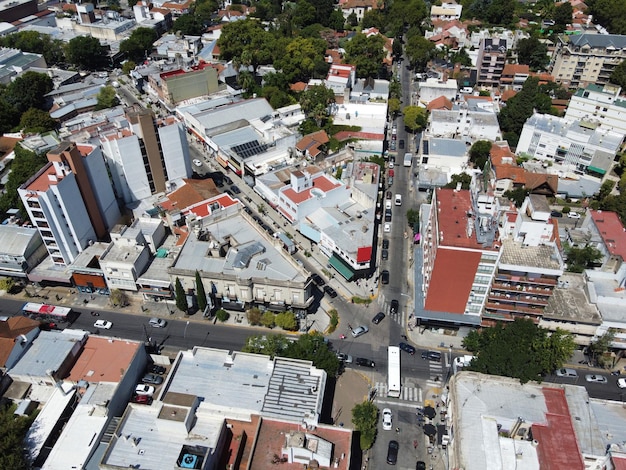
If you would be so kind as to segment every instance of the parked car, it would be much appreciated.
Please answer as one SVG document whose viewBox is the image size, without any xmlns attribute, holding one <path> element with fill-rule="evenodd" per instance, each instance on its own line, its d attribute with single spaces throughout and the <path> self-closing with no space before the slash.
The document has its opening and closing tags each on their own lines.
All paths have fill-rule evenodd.
<svg viewBox="0 0 626 470">
<path fill-rule="evenodd" d="M 400 141 L 399 139 L 399 149 L 404 149 L 405 145 L 405 141 L 401 139 Z"/>
<path fill-rule="evenodd" d="M 378 324 L 385 318 L 385 314 L 383 312 L 378 312 L 373 318 L 371 323 Z"/>
<path fill-rule="evenodd" d="M 416 464 L 416 470 L 426 470 L 426 465 L 424 461 L 417 461 Z"/>
<path fill-rule="evenodd" d="M 563 214 L 561 212 L 557 211 L 551 211 L 551 216 L 555 218 L 559 218 L 563 217 Z"/>
<path fill-rule="evenodd" d="M 338 297 L 337 296 L 337 292 L 331 287 L 327 285 L 325 286 L 324 287 L 324 292 L 330 296 L 332 298 Z"/>
<path fill-rule="evenodd" d="M 390 409 L 388 408 L 384 408 L 382 414 L 382 424 L 383 430 L 391 430 L 392 428 L 392 413 Z"/>
<path fill-rule="evenodd" d="M 415 347 L 407 343 L 401 342 L 400 344 L 399 342 L 399 347 L 401 350 L 406 352 L 410 354 L 410 355 L 414 355 L 416 351 Z"/>
<path fill-rule="evenodd" d="M 383 227 L 384 234 L 385 233 L 390 233 L 391 229 L 391 224 L 389 223 L 385 223 Z"/>
<path fill-rule="evenodd" d="M 313 273 L 312 275 L 311 273 L 311 278 L 314 283 L 319 286 L 323 286 L 325 283 L 324 279 L 322 277 L 315 273 Z"/>
<path fill-rule="evenodd" d="M 236 194 L 240 194 L 241 192 L 241 190 L 236 185 L 232 185 L 230 189 L 231 189 L 232 192 Z"/>
<path fill-rule="evenodd" d="M 384 286 L 385 285 L 389 283 L 389 271 L 387 270 L 383 270 L 381 273 L 381 282 Z"/>
<path fill-rule="evenodd" d="M 386 209 L 385 212 L 384 218 L 385 222 L 391 222 L 392 218 L 392 212 L 390 209 Z"/>
<path fill-rule="evenodd" d="M 148 373 L 142 378 L 142 382 L 148 384 L 159 385 L 163 383 L 163 377 L 159 375 L 151 373 Z"/>
<path fill-rule="evenodd" d="M 113 323 L 109 321 L 105 320 L 98 320 L 94 323 L 94 327 L 101 329 L 107 329 L 105 330 L 111 329 L 111 328 L 113 325 Z"/>
<path fill-rule="evenodd" d="M 167 325 L 166 321 L 160 318 L 155 317 L 151 317 L 149 321 L 149 325 L 156 328 L 163 328 Z"/>
<path fill-rule="evenodd" d="M 223 179 L 228 185 L 232 185 L 233 184 L 233 180 L 227 175 L 225 175 L 224 174 Z"/>
<path fill-rule="evenodd" d="M 393 440 L 389 442 L 388 446 L 387 459 L 386 457 L 387 464 L 391 465 L 395 465 L 397 463 L 397 459 L 399 447 L 398 441 Z"/>
<path fill-rule="evenodd" d="M 351 331 L 352 336 L 355 338 L 356 338 L 365 334 L 369 331 L 369 330 L 367 326 L 359 326 Z"/>
<path fill-rule="evenodd" d="M 617 381 L 617 386 L 622 389 L 625 388 L 626 388 L 626 378 L 619 378 Z"/>
<path fill-rule="evenodd" d="M 599 383 L 603 384 L 607 383 L 607 378 L 605 377 L 606 376 L 589 374 L 585 376 L 585 380 L 588 382 L 593 383 Z"/>
<path fill-rule="evenodd" d="M 576 212 L 571 211 L 567 214 L 568 218 L 576 219 L 580 219 L 582 215 Z"/>
<path fill-rule="evenodd" d="M 152 402 L 152 397 L 148 395 L 133 395 L 132 399 L 131 397 L 131 402 L 141 404 L 145 404 L 150 405 Z"/>
<path fill-rule="evenodd" d="M 442 361 L 441 360 L 441 353 L 438 351 L 423 351 L 421 354 L 422 359 L 427 360 L 438 362 Z"/>
<path fill-rule="evenodd" d="M 196 159 L 194 159 L 193 162 L 194 165 L 198 167 L 201 167 L 202 166 L 202 162 L 200 160 Z"/>
<path fill-rule="evenodd" d="M 388 251 L 387 249 L 383 249 L 381 253 L 381 258 L 384 260 L 388 260 Z"/>
<path fill-rule="evenodd" d="M 161 375 L 165 374 L 166 370 L 167 369 L 163 366 L 155 364 L 150 364 L 147 369 L 149 373 L 151 373 Z"/>
<path fill-rule="evenodd" d="M 567 368 L 562 368 L 556 371 L 556 375 L 560 377 L 571 377 L 573 378 L 578 377 L 576 370 Z"/>
<path fill-rule="evenodd" d="M 144 384 L 140 384 L 136 386 L 135 393 L 137 395 L 143 395 L 152 396 L 154 393 L 155 389 L 153 386 Z"/>
<path fill-rule="evenodd" d="M 375 367 L 375 362 L 369 359 L 363 358 L 356 358 L 355 361 L 356 365 L 373 368 Z"/>
<path fill-rule="evenodd" d="M 386 194 L 386 198 L 387 200 L 391 200 L 392 196 L 392 192 L 391 191 L 387 191 Z"/>
<path fill-rule="evenodd" d="M 337 353 L 337 358 L 344 363 L 350 364 L 354 361 L 353 360 L 352 356 L 342 353 Z"/>
<path fill-rule="evenodd" d="M 395 299 L 393 299 L 390 304 L 390 313 L 393 314 L 397 313 L 399 308 L 399 302 Z"/>
<path fill-rule="evenodd" d="M 389 240 L 387 239 L 383 239 L 382 244 L 382 248 L 384 249 L 388 249 L 389 247 Z"/>
</svg>

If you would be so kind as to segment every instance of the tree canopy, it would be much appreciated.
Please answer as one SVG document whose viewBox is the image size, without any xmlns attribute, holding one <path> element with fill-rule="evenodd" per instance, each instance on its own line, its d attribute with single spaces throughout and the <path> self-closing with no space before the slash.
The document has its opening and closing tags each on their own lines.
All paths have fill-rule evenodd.
<svg viewBox="0 0 626 470">
<path fill-rule="evenodd" d="M 626 0 L 588 0 L 586 3 L 588 7 L 588 13 L 593 14 L 594 23 L 599 24 L 606 28 L 611 34 L 615 34 L 622 35 L 626 34 Z"/>
<path fill-rule="evenodd" d="M 360 447 L 363 451 L 371 448 L 375 440 L 377 432 L 378 414 L 378 409 L 376 405 L 369 401 L 365 401 L 356 405 L 352 410 L 352 422 L 354 425 L 356 431 L 359 431 L 360 435 Z"/>
<path fill-rule="evenodd" d="M 469 158 L 470 162 L 475 166 L 473 167 L 482 171 L 489 158 L 491 149 L 492 143 L 491 141 L 483 140 L 479 140 L 474 143 L 471 147 L 469 153 Z"/>
<path fill-rule="evenodd" d="M 128 39 L 123 40 L 120 44 L 120 52 L 126 53 L 128 59 L 138 62 L 142 62 L 146 56 L 150 54 L 152 50 L 153 44 L 156 40 L 158 36 L 156 31 L 152 28 L 142 27 L 137 27 L 132 33 Z"/>
<path fill-rule="evenodd" d="M 15 406 L 10 406 L 4 405 L 0 410 L 0 468 L 16 470 L 25 470 L 30 468 L 25 458 L 23 441 L 34 419 L 35 415 L 31 416 L 19 416 L 14 414 Z"/>
<path fill-rule="evenodd" d="M 5 188 L 5 192 L 0 197 L 0 210 L 5 215 L 8 210 L 14 208 L 23 209 L 21 198 L 19 197 L 17 189 L 47 163 L 47 159 L 44 154 L 38 155 L 31 151 L 24 148 L 19 144 L 14 147 L 15 157 L 11 164 L 11 168 Z"/>
<path fill-rule="evenodd" d="M 201 35 L 204 31 L 204 26 L 201 20 L 196 14 L 192 13 L 188 13 L 180 16 L 174 21 L 172 29 L 177 32 L 180 31 L 184 35 L 192 35 L 196 36 Z"/>
<path fill-rule="evenodd" d="M 64 61 L 64 43 L 60 40 L 54 39 L 49 35 L 40 33 L 36 31 L 20 31 L 0 38 L 0 46 L 5 47 L 18 49 L 27 52 L 42 54 L 48 66 L 55 65 Z"/>
<path fill-rule="evenodd" d="M 537 39 L 539 38 L 533 36 L 533 37 L 521 39 L 518 43 L 517 48 L 518 58 L 518 62 L 529 66 L 532 71 L 539 71 L 545 69 L 549 62 L 549 58 L 547 54 L 548 50 L 546 45 Z"/>
<path fill-rule="evenodd" d="M 626 89 L 626 61 L 621 61 L 613 70 L 610 77 L 610 82 L 619 86 Z"/>
<path fill-rule="evenodd" d="M 26 133 L 43 133 L 55 129 L 58 123 L 54 119 L 50 117 L 50 114 L 46 111 L 34 108 L 31 108 L 21 115 L 20 120 L 19 128 Z"/>
<path fill-rule="evenodd" d="M 328 109 L 329 105 L 335 101 L 335 96 L 334 91 L 322 85 L 315 85 L 310 87 L 300 95 L 300 102 L 302 109 L 308 118 L 312 119 L 316 122 L 318 127 L 320 127 L 322 122 L 329 114 Z"/>
<path fill-rule="evenodd" d="M 577 273 L 581 273 L 588 268 L 592 268 L 594 264 L 599 262 L 602 258 L 602 253 L 596 248 L 590 245 L 585 246 L 580 248 L 576 247 L 572 247 L 566 250 L 567 260 L 567 271 Z"/>
<path fill-rule="evenodd" d="M 224 60 L 232 60 L 242 65 L 252 66 L 255 71 L 259 65 L 271 63 L 275 52 L 276 41 L 273 35 L 265 30 L 259 22 L 250 19 L 225 24 L 217 43 L 220 50 L 220 58 Z"/>
<path fill-rule="evenodd" d="M 19 76 L 8 85 L 4 94 L 4 99 L 15 108 L 17 112 L 21 114 L 31 108 L 35 108 L 44 110 L 48 110 L 48 99 L 45 95 L 53 89 L 53 84 L 52 80 L 48 75 L 31 71 L 26 71 Z"/>
<path fill-rule="evenodd" d="M 69 63 L 88 70 L 96 70 L 100 69 L 108 63 L 108 53 L 97 38 L 90 36 L 77 36 L 69 41 L 65 50 L 65 54 Z"/>
<path fill-rule="evenodd" d="M 547 330 L 537 326 L 532 320 L 519 318 L 509 323 L 499 322 L 494 327 L 471 331 L 463 341 L 463 346 L 477 357 L 469 365 L 469 370 L 488 374 L 518 378 L 522 384 L 532 380 L 541 381 L 542 377 L 561 367 L 566 360 L 570 358 L 575 348 L 575 343 L 571 335 L 561 330 L 557 330 L 551 333 Z"/>
<path fill-rule="evenodd" d="M 96 110 L 105 109 L 117 106 L 120 102 L 118 98 L 114 87 L 110 86 L 106 86 L 101 88 L 101 89 L 97 96 L 97 101 Z"/>
<path fill-rule="evenodd" d="M 381 67 L 385 54 L 383 47 L 385 42 L 381 35 L 372 35 L 368 37 L 365 34 L 359 33 L 346 43 L 345 47 L 346 53 L 345 62 L 356 66 L 358 77 L 362 78 L 373 77 L 378 77 L 378 73 Z"/>
<path fill-rule="evenodd" d="M 428 113 L 426 109 L 418 106 L 406 106 L 403 110 L 405 127 L 407 127 L 411 132 L 415 132 L 420 130 L 426 127 L 428 120 Z"/>
</svg>

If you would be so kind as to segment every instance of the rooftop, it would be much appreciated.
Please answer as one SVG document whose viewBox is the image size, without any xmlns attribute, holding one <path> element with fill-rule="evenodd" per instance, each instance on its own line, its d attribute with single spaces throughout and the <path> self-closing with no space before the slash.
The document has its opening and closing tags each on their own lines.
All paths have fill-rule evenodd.
<svg viewBox="0 0 626 470">
<path fill-rule="evenodd" d="M 519 267 L 522 271 L 525 267 L 540 269 L 542 273 L 547 274 L 560 275 L 563 271 L 563 267 L 560 261 L 556 246 L 550 245 L 527 246 L 520 242 L 509 239 L 503 239 L 499 264 L 503 269 L 512 269 Z"/>
<path fill-rule="evenodd" d="M 588 211 L 607 249 L 612 256 L 619 256 L 622 260 L 626 260 L 626 230 L 621 222 L 617 213 L 609 211 L 593 210 Z"/>
<path fill-rule="evenodd" d="M 37 229 L 35 228 L 24 227 L 12 224 L 8 224 L 6 225 L 0 225 L 0 246 L 2 246 L 2 254 L 5 256 L 13 256 L 17 257 L 25 255 L 29 244 L 32 243 L 33 239 L 40 238 Z"/>
<path fill-rule="evenodd" d="M 116 383 L 121 381 L 142 344 L 136 341 L 126 340 L 96 336 L 89 336 L 76 362 L 72 368 L 67 379 L 73 382 L 78 382 L 82 380 L 89 382 L 111 382 Z"/>
</svg>

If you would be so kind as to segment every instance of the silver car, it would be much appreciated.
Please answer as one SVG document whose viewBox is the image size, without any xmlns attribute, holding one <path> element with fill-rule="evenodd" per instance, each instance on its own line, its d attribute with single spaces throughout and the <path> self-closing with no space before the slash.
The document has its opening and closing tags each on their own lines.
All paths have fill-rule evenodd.
<svg viewBox="0 0 626 470">
<path fill-rule="evenodd" d="M 561 368 L 556 371 L 556 375 L 560 377 L 567 377 L 574 378 L 578 377 L 576 370 L 568 368 Z"/>
<path fill-rule="evenodd" d="M 356 328 L 351 332 L 351 333 L 354 338 L 356 338 L 367 333 L 369 330 L 367 326 L 360 326 Z"/>
<path fill-rule="evenodd" d="M 608 379 L 604 376 L 600 375 L 593 375 L 589 374 L 584 377 L 587 382 L 596 383 L 606 384 Z"/>
</svg>

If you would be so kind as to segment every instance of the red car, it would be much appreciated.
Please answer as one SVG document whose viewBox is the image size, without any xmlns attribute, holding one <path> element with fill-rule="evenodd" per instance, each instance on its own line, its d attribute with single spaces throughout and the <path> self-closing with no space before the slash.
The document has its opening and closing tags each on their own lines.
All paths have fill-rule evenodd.
<svg viewBox="0 0 626 470">
<path fill-rule="evenodd" d="M 148 395 L 134 395 L 131 400 L 134 403 L 151 405 L 153 398 Z"/>
</svg>

